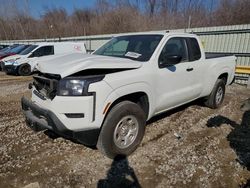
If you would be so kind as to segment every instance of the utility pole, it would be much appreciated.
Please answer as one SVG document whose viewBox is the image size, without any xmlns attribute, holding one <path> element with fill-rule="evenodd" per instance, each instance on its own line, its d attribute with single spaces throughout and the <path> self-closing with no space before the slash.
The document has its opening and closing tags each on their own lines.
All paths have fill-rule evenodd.
<svg viewBox="0 0 250 188">
<path fill-rule="evenodd" d="M 188 29 L 190 29 L 191 25 L 191 19 L 192 19 L 191 15 L 189 15 L 188 22 Z"/>
</svg>

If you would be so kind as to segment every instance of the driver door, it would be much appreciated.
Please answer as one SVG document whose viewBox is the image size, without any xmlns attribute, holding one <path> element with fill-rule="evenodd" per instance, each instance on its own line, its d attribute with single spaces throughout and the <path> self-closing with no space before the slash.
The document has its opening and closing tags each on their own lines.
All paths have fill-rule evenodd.
<svg viewBox="0 0 250 188">
<path fill-rule="evenodd" d="M 197 96 L 193 90 L 193 81 L 195 78 L 195 74 L 192 74 L 193 68 L 193 62 L 189 62 L 187 44 L 185 37 L 173 37 L 168 40 L 162 50 L 158 60 L 158 67 L 156 79 L 156 94 L 157 98 L 156 101 L 157 105 L 156 114 L 166 110 L 182 104 L 192 100 Z M 170 61 L 168 65 L 162 66 L 162 61 L 166 61 L 166 57 L 175 57 L 173 56 L 180 57 L 180 62 L 172 65 Z"/>
</svg>

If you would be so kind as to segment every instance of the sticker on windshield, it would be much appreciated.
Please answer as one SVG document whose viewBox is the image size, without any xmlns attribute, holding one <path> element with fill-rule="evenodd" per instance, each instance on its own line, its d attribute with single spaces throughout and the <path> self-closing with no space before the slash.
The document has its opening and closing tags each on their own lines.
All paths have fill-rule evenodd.
<svg viewBox="0 0 250 188">
<path fill-rule="evenodd" d="M 128 57 L 136 58 L 136 59 L 140 57 L 142 54 L 141 54 L 134 52 L 128 52 L 124 55 Z"/>
</svg>

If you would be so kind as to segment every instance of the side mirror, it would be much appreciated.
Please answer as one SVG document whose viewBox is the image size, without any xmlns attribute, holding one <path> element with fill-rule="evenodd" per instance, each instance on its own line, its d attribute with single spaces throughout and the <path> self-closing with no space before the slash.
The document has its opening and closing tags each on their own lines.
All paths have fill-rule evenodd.
<svg viewBox="0 0 250 188">
<path fill-rule="evenodd" d="M 32 53 L 27 57 L 30 58 L 34 57 L 34 53 Z"/>
<path fill-rule="evenodd" d="M 159 68 L 163 68 L 177 64 L 181 62 L 182 58 L 182 56 L 178 55 L 162 55 L 164 56 L 160 57 L 159 62 Z"/>
</svg>

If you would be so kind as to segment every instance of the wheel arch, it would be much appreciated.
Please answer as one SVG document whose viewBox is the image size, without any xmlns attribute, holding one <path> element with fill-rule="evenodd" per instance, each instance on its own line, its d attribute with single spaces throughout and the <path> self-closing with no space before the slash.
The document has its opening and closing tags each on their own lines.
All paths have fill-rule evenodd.
<svg viewBox="0 0 250 188">
<path fill-rule="evenodd" d="M 24 75 L 20 74 L 20 69 L 19 71 L 20 68 L 25 66 L 29 66 L 30 72 L 29 74 L 33 73 L 31 71 L 31 65 L 28 63 L 22 63 L 24 64 L 20 64 L 17 68 L 16 70 L 18 71 L 16 71 L 18 75 L 22 76 Z"/>
<path fill-rule="evenodd" d="M 114 106 L 118 104 L 123 101 L 130 101 L 135 103 L 139 105 L 145 113 L 147 120 L 150 116 L 151 117 L 152 110 L 151 103 L 151 95 L 147 92 L 142 90 L 138 91 L 139 90 L 127 93 L 124 93 L 124 95 L 117 95 L 117 93 L 116 91 L 112 92 L 114 94 L 109 96 L 111 97 L 105 102 L 106 105 L 103 112 L 104 113 L 104 117 L 102 119 L 101 125 L 100 129 L 102 129 L 103 124 L 107 117 L 107 116 Z M 108 101 L 113 101 L 111 102 L 106 102 Z"/>
<path fill-rule="evenodd" d="M 139 91 L 137 92 L 135 92 L 118 97 L 117 99 L 113 101 L 111 105 L 109 107 L 107 111 L 105 117 L 115 105 L 123 101 L 130 101 L 135 103 L 139 105 L 145 113 L 147 118 L 149 114 L 149 98 L 145 91 Z"/>
<path fill-rule="evenodd" d="M 206 80 L 205 85 L 207 85 L 207 87 L 205 87 L 203 91 L 201 96 L 205 96 L 204 97 L 210 94 L 211 93 L 213 88 L 215 84 L 218 79 L 222 79 L 224 80 L 226 85 L 230 84 L 231 80 L 229 79 L 231 79 L 229 74 L 229 70 L 225 68 L 225 69 L 222 70 L 216 73 L 210 75 Z"/>
<path fill-rule="evenodd" d="M 220 74 L 218 78 L 219 79 L 225 80 L 224 81 L 227 85 L 228 81 L 228 76 L 230 75 L 226 72 L 225 72 L 221 74 Z"/>
</svg>

